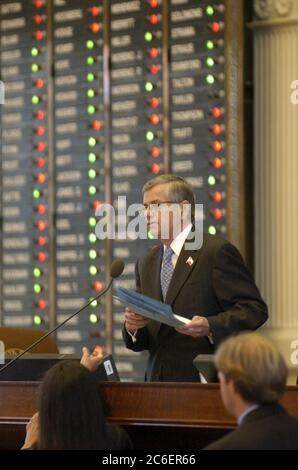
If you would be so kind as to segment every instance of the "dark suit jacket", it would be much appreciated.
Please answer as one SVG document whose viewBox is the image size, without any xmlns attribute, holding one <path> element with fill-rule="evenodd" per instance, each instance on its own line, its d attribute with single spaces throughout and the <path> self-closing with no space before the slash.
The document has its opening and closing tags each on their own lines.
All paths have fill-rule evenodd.
<svg viewBox="0 0 298 470">
<path fill-rule="evenodd" d="M 298 419 L 288 414 L 281 405 L 275 404 L 270 405 L 262 405 L 258 408 L 247 415 L 240 426 L 234 431 L 205 448 L 205 450 L 298 450 Z"/>
<path fill-rule="evenodd" d="M 179 256 L 168 290 L 165 302 L 171 305 L 174 312 L 190 319 L 195 315 L 207 316 L 210 325 L 215 348 L 225 337 L 243 330 L 255 330 L 267 320 L 267 307 L 262 299 L 251 275 L 247 269 L 238 250 L 225 240 L 205 234 L 202 248 L 196 251 L 182 250 Z M 149 350 L 149 357 L 145 380 L 150 381 L 199 381 L 198 374 L 192 362 L 196 355 L 200 353 L 212 353 L 214 348 L 207 337 L 195 338 L 178 333 L 174 328 L 151 321 L 148 326 L 137 331 L 135 343 L 124 327 L 123 332 L 124 340 L 128 348 L 135 351 Z M 147 255 L 139 259 L 136 265 L 136 284 L 137 290 L 150 297 L 161 300 L 160 273 L 163 251 L 163 246 L 159 245 L 151 249 Z M 194 262 L 191 266 L 185 261 L 191 256 Z"/>
</svg>

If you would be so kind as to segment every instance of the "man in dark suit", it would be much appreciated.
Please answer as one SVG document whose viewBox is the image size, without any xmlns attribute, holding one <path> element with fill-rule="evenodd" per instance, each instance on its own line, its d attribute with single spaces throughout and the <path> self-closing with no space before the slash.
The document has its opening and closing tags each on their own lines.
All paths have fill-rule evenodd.
<svg viewBox="0 0 298 470">
<path fill-rule="evenodd" d="M 208 450 L 298 450 L 298 419 L 290 415 L 286 411 L 278 402 L 284 391 L 287 378 L 287 368 L 284 360 L 275 345 L 256 333 L 247 333 L 230 338 L 223 342 L 215 356 L 215 363 L 219 372 L 220 386 L 222 399 L 227 411 L 237 419 L 238 428 L 219 440 L 204 449 Z"/>
<path fill-rule="evenodd" d="M 146 376 L 147 381 L 199 381 L 198 373 L 192 363 L 198 353 L 211 353 L 224 338 L 242 330 L 255 330 L 267 320 L 267 308 L 258 290 L 237 249 L 225 240 L 204 234 L 202 247 L 194 247 L 189 243 L 193 238 L 195 203 L 192 187 L 182 178 L 172 175 L 163 175 L 147 182 L 143 189 L 143 203 L 145 207 L 148 228 L 154 237 L 162 242 L 136 263 L 136 289 L 142 293 L 171 305 L 174 312 L 191 320 L 187 325 L 177 329 L 147 319 L 126 308 L 123 335 L 127 348 L 136 351 L 149 350 L 149 357 Z M 175 204 L 173 213 L 164 218 L 164 209 Z"/>
</svg>

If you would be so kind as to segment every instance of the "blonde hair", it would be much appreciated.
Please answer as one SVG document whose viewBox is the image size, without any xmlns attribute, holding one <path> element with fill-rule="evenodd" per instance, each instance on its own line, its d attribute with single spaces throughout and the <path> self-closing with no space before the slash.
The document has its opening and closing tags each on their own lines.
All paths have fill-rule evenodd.
<svg viewBox="0 0 298 470">
<path fill-rule="evenodd" d="M 285 361 L 276 346 L 269 340 L 257 333 L 244 333 L 231 337 L 222 343 L 215 354 L 215 364 L 218 370 L 223 373 L 227 380 L 231 379 L 234 381 L 236 389 L 243 399 L 249 402 L 265 403 L 273 403 L 278 401 L 281 397 L 284 391 L 286 383 L 288 371 Z"/>
</svg>

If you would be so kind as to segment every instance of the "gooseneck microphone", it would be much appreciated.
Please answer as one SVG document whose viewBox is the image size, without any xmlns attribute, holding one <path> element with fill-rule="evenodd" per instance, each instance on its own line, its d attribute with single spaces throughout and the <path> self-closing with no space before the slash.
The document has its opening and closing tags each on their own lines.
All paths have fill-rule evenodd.
<svg viewBox="0 0 298 470">
<path fill-rule="evenodd" d="M 0 369 L 0 373 L 6 369 L 10 366 L 25 354 L 28 352 L 61 327 L 82 311 L 88 307 L 93 301 L 98 299 L 104 295 L 110 288 L 114 280 L 122 274 L 124 269 L 124 263 L 121 259 L 117 259 L 112 262 L 110 270 L 110 274 L 111 278 L 106 288 L 95 297 L 93 298 L 85 305 L 51 330 L 36 341 L 18 355 L 12 360 L 6 364 Z"/>
</svg>

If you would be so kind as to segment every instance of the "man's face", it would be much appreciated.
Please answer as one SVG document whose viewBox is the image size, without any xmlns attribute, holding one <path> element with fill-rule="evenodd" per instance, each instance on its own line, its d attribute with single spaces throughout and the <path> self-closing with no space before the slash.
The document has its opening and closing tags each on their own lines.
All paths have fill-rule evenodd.
<svg viewBox="0 0 298 470">
<path fill-rule="evenodd" d="M 182 216 L 181 212 L 182 204 L 172 203 L 169 191 L 170 184 L 160 184 L 146 191 L 143 197 L 143 203 L 146 209 L 147 207 L 146 216 L 146 220 L 148 229 L 154 238 L 162 240 L 164 242 L 170 242 L 186 227 L 182 226 Z"/>
</svg>

